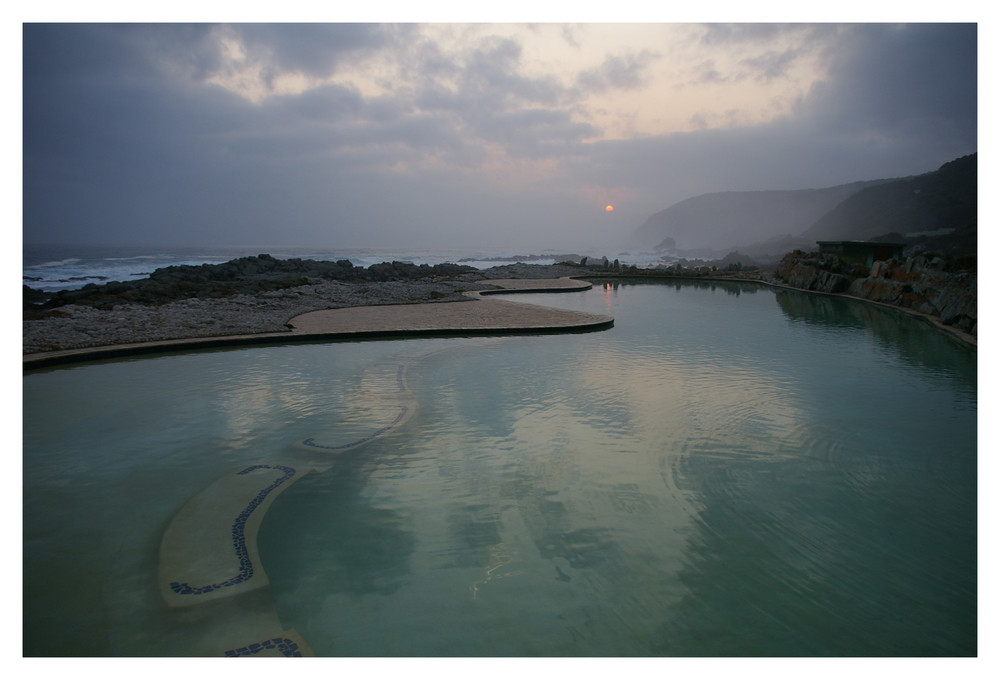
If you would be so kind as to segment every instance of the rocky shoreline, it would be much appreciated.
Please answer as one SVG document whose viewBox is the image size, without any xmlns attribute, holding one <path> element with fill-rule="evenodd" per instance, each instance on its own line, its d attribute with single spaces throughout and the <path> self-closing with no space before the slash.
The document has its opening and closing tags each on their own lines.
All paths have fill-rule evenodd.
<svg viewBox="0 0 1000 680">
<path fill-rule="evenodd" d="M 556 265 L 514 264 L 482 270 L 456 265 L 430 267 L 397 263 L 361 268 L 349 264 L 279 260 L 264 255 L 217 265 L 170 267 L 156 271 L 149 279 L 126 283 L 115 282 L 49 295 L 25 287 L 22 327 L 22 354 L 132 343 L 287 331 L 287 322 L 297 315 L 316 310 L 387 304 L 469 302 L 462 292 L 492 288 L 480 280 L 511 278 L 554 278 L 580 273 L 580 269 Z"/>
<path fill-rule="evenodd" d="M 264 255 L 213 265 L 169 267 L 155 271 L 148 279 L 126 283 L 92 284 L 78 290 L 47 294 L 24 287 L 22 354 L 143 342 L 284 332 L 291 317 L 313 311 L 349 307 L 414 303 L 468 303 L 465 291 L 492 289 L 489 279 L 627 276 L 646 278 L 726 278 L 757 281 L 810 291 L 847 295 L 917 313 L 975 346 L 976 328 L 976 273 L 943 271 L 937 263 L 912 258 L 906 262 L 878 262 L 870 269 L 845 263 L 833 256 L 796 252 L 788 255 L 774 272 L 710 267 L 683 270 L 639 270 L 614 263 L 545 265 L 517 263 L 481 270 L 461 265 L 416 265 L 394 262 L 360 268 L 345 260 L 337 263 L 277 259 Z"/>
<path fill-rule="evenodd" d="M 795 251 L 786 255 L 771 276 L 772 280 L 794 288 L 818 292 L 841 294 L 911 311 L 937 321 L 943 326 L 972 337 L 977 336 L 977 275 L 975 271 L 961 270 L 949 271 L 941 258 L 910 257 L 900 261 L 894 260 L 876 261 L 869 267 L 845 261 L 834 255 Z"/>
</svg>

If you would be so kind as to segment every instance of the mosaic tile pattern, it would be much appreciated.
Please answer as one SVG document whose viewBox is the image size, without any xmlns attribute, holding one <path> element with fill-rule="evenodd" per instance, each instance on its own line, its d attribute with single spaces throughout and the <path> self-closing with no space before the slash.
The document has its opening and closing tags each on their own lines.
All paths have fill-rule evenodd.
<svg viewBox="0 0 1000 680">
<path fill-rule="evenodd" d="M 359 439 L 345 444 L 337 445 L 330 445 L 317 443 L 315 438 L 310 437 L 302 442 L 303 445 L 324 450 L 339 450 L 353 448 L 376 438 L 396 426 L 405 417 L 408 412 L 408 407 L 404 406 L 399 406 L 400 412 L 394 420 L 390 424 L 375 431 L 365 437 Z"/>
<path fill-rule="evenodd" d="M 246 508 L 237 516 L 232 526 L 232 537 L 233 543 L 239 563 L 239 574 L 223 582 L 201 586 L 193 586 L 187 583 L 171 582 L 169 587 L 176 593 L 182 595 L 200 595 L 245 582 L 253 576 L 254 567 L 250 559 L 246 544 L 245 529 L 247 520 L 253 512 L 273 490 L 295 475 L 295 469 L 287 466 L 277 465 L 260 465 L 252 465 L 236 474 L 243 475 L 258 469 L 273 469 L 282 471 L 284 474 L 258 493 Z"/>
<path fill-rule="evenodd" d="M 224 656 L 231 657 L 252 656 L 268 650 L 275 649 L 286 657 L 302 657 L 303 655 L 297 643 L 290 639 L 286 638 L 271 638 L 242 647 L 225 651 Z"/>
<path fill-rule="evenodd" d="M 273 470 L 282 474 L 265 488 L 261 489 L 233 521 L 231 529 L 232 543 L 239 565 L 238 574 L 224 581 L 202 585 L 193 585 L 187 582 L 171 581 L 164 590 L 164 594 L 171 593 L 186 597 L 170 602 L 171 606 L 184 606 L 178 603 L 199 604 L 211 599 L 207 594 L 214 593 L 220 596 L 227 594 L 220 592 L 228 587 L 244 584 L 257 573 L 263 575 L 262 566 L 251 561 L 252 543 L 248 546 L 247 525 L 254 511 L 261 507 L 274 491 L 300 474 L 295 467 L 284 465 L 256 464 L 239 471 L 236 475 L 245 475 L 256 470 Z M 364 399 L 374 399 L 381 416 L 372 425 L 375 429 L 358 439 L 344 444 L 324 444 L 311 437 L 300 443 L 310 448 L 331 451 L 349 449 L 373 440 L 399 425 L 413 412 L 413 406 L 408 404 L 405 377 L 406 364 L 394 362 L 369 367 L 362 379 L 361 394 Z M 299 657 L 313 655 L 308 645 L 292 631 L 278 633 L 276 628 L 267 638 L 268 626 L 251 635 L 260 636 L 257 642 L 228 649 L 222 653 L 227 657 L 254 656 L 272 656 Z M 193 528 L 180 532 L 178 537 L 197 529 L 198 519 L 193 518 Z M 223 550 L 222 559 L 226 562 L 228 553 L 222 545 L 218 547 Z M 249 489 L 242 487 L 252 494 L 257 487 L 251 483 Z M 394 419 L 380 428 L 379 422 L 386 423 L 388 418 Z M 316 469 L 314 463 L 310 463 L 311 469 Z M 393 417 L 393 409 L 399 411 Z M 198 595 L 207 596 L 199 600 Z"/>
<path fill-rule="evenodd" d="M 372 440 L 383 434 L 397 425 L 404 419 L 409 411 L 408 407 L 404 405 L 399 405 L 400 411 L 396 418 L 389 424 L 360 439 L 348 443 L 337 445 L 321 444 L 311 437 L 303 441 L 302 444 L 309 447 L 314 448 L 333 451 L 353 448 Z M 395 378 L 397 391 L 400 395 L 406 392 L 406 386 L 404 378 L 405 364 L 397 364 Z"/>
</svg>

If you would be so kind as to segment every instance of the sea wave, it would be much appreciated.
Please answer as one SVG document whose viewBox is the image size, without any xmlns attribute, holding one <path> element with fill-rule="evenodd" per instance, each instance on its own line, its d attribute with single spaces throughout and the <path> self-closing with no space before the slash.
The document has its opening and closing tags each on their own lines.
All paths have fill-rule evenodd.
<svg viewBox="0 0 1000 680">
<path fill-rule="evenodd" d="M 366 267 L 384 262 L 400 261 L 420 265 L 435 265 L 445 263 L 460 263 L 480 269 L 523 261 L 541 264 L 552 264 L 568 256 L 544 250 L 529 256 L 513 252 L 442 249 L 369 249 L 361 248 L 335 249 L 255 246 L 166 248 L 133 246 L 25 246 L 22 263 L 23 283 L 35 289 L 49 291 L 80 288 L 88 284 L 109 281 L 130 281 L 148 277 L 155 269 L 177 265 L 217 264 L 237 258 L 266 253 L 280 259 L 294 258 L 335 261 L 346 259 L 356 266 Z M 643 266 L 643 253 L 630 258 L 622 254 L 622 261 Z M 584 256 L 603 257 L 604 253 L 581 252 Z M 617 256 L 608 253 L 609 260 Z"/>
</svg>

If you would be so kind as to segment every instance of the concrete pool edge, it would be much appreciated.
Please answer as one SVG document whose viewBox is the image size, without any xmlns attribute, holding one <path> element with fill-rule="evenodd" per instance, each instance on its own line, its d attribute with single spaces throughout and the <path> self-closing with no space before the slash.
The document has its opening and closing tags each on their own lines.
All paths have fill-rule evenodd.
<svg viewBox="0 0 1000 680">
<path fill-rule="evenodd" d="M 468 322 L 460 327 L 414 328 L 363 328 L 330 332 L 308 332 L 300 330 L 255 334 L 182 338 L 136 343 L 96 346 L 22 354 L 22 370 L 27 371 L 69 364 L 177 352 L 259 345 L 277 345 L 293 343 L 359 341 L 431 337 L 452 337 L 594 332 L 614 327 L 614 318 L 560 310 L 577 316 L 578 323 L 543 324 L 534 326 L 513 324 L 502 326 L 477 326 Z M 413 307 L 439 308 L 443 305 L 464 305 L 474 301 L 487 302 L 488 298 L 500 295 L 539 292 L 574 292 L 588 290 L 593 286 L 581 276 L 552 279 L 487 279 L 479 282 L 502 286 L 498 289 L 467 293 L 469 301 L 440 303 L 420 303 L 340 308 L 336 310 L 319 310 L 293 317 L 298 320 L 309 315 L 333 312 L 350 314 L 352 310 L 362 310 Z M 717 276 L 713 277 L 698 277 L 698 281 L 759 284 L 773 288 L 836 297 L 874 305 L 902 313 L 922 321 L 967 347 L 977 349 L 977 337 L 945 324 L 935 317 L 908 308 L 840 293 L 828 293 L 798 288 L 768 280 Z M 619 275 L 609 276 L 596 272 L 586 274 L 586 279 L 607 280 L 624 278 Z M 523 304 L 543 314 L 549 313 L 553 308 Z"/>
<path fill-rule="evenodd" d="M 978 349 L 978 336 L 964 331 L 944 323 L 939 318 L 912 308 L 844 293 L 835 293 L 796 287 L 772 280 L 731 276 L 663 276 L 655 278 L 662 280 L 677 280 L 689 282 L 755 284 L 769 287 L 774 289 L 839 298 L 876 306 L 887 310 L 896 311 L 926 323 L 962 345 L 974 350 Z M 595 273 L 586 278 L 605 282 L 632 278 L 626 275 Z M 503 292 L 516 292 L 514 291 L 489 291 L 486 293 Z M 641 277 L 637 280 L 647 281 L 652 279 Z"/>
<path fill-rule="evenodd" d="M 829 296 L 874 305 L 889 310 L 900 312 L 930 325 L 956 341 L 972 349 L 978 349 L 978 340 L 976 336 L 944 323 L 937 317 L 914 309 L 876 300 L 856 296 L 846 293 L 831 293 L 823 291 L 817 291 L 799 288 L 785 284 L 769 281 L 758 281 L 760 283 L 774 288 Z"/>
<path fill-rule="evenodd" d="M 179 338 L 136 343 L 96 346 L 22 354 L 23 371 L 61 365 L 144 355 L 232 347 L 294 343 L 353 341 L 426 337 L 459 337 L 477 335 L 512 335 L 591 332 L 614 327 L 613 317 L 516 302 L 495 300 L 486 296 L 508 293 L 557 292 L 577 292 L 591 289 L 590 283 L 565 277 L 558 279 L 519 279 L 485 280 L 481 283 L 504 286 L 496 290 L 468 292 L 466 300 L 456 302 L 363 306 L 311 311 L 289 319 L 290 331 L 237 335 Z"/>
</svg>

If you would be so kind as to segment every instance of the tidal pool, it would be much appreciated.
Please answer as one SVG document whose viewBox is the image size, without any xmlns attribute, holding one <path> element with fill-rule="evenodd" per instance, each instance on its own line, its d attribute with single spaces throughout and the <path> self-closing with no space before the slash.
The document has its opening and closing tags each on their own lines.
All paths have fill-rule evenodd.
<svg viewBox="0 0 1000 680">
<path fill-rule="evenodd" d="M 876 306 L 746 284 L 616 284 L 582 293 L 518 295 L 508 299 L 614 315 L 614 329 L 584 334 L 291 345 L 161 356 L 32 372 L 23 377 L 24 655 L 172 656 L 210 653 L 211 639 L 264 612 L 322 656 L 964 656 L 977 654 L 977 412 L 976 353 L 915 319 Z M 300 460 L 318 463 L 273 499 L 255 537 L 267 588 L 181 611 L 168 607 L 157 586 L 162 536 L 186 503 L 221 478 L 254 465 Z M 380 401 L 373 367 L 399 365 L 412 409 L 404 420 Z M 352 441 L 352 448 L 302 451 L 307 442 Z"/>
</svg>

